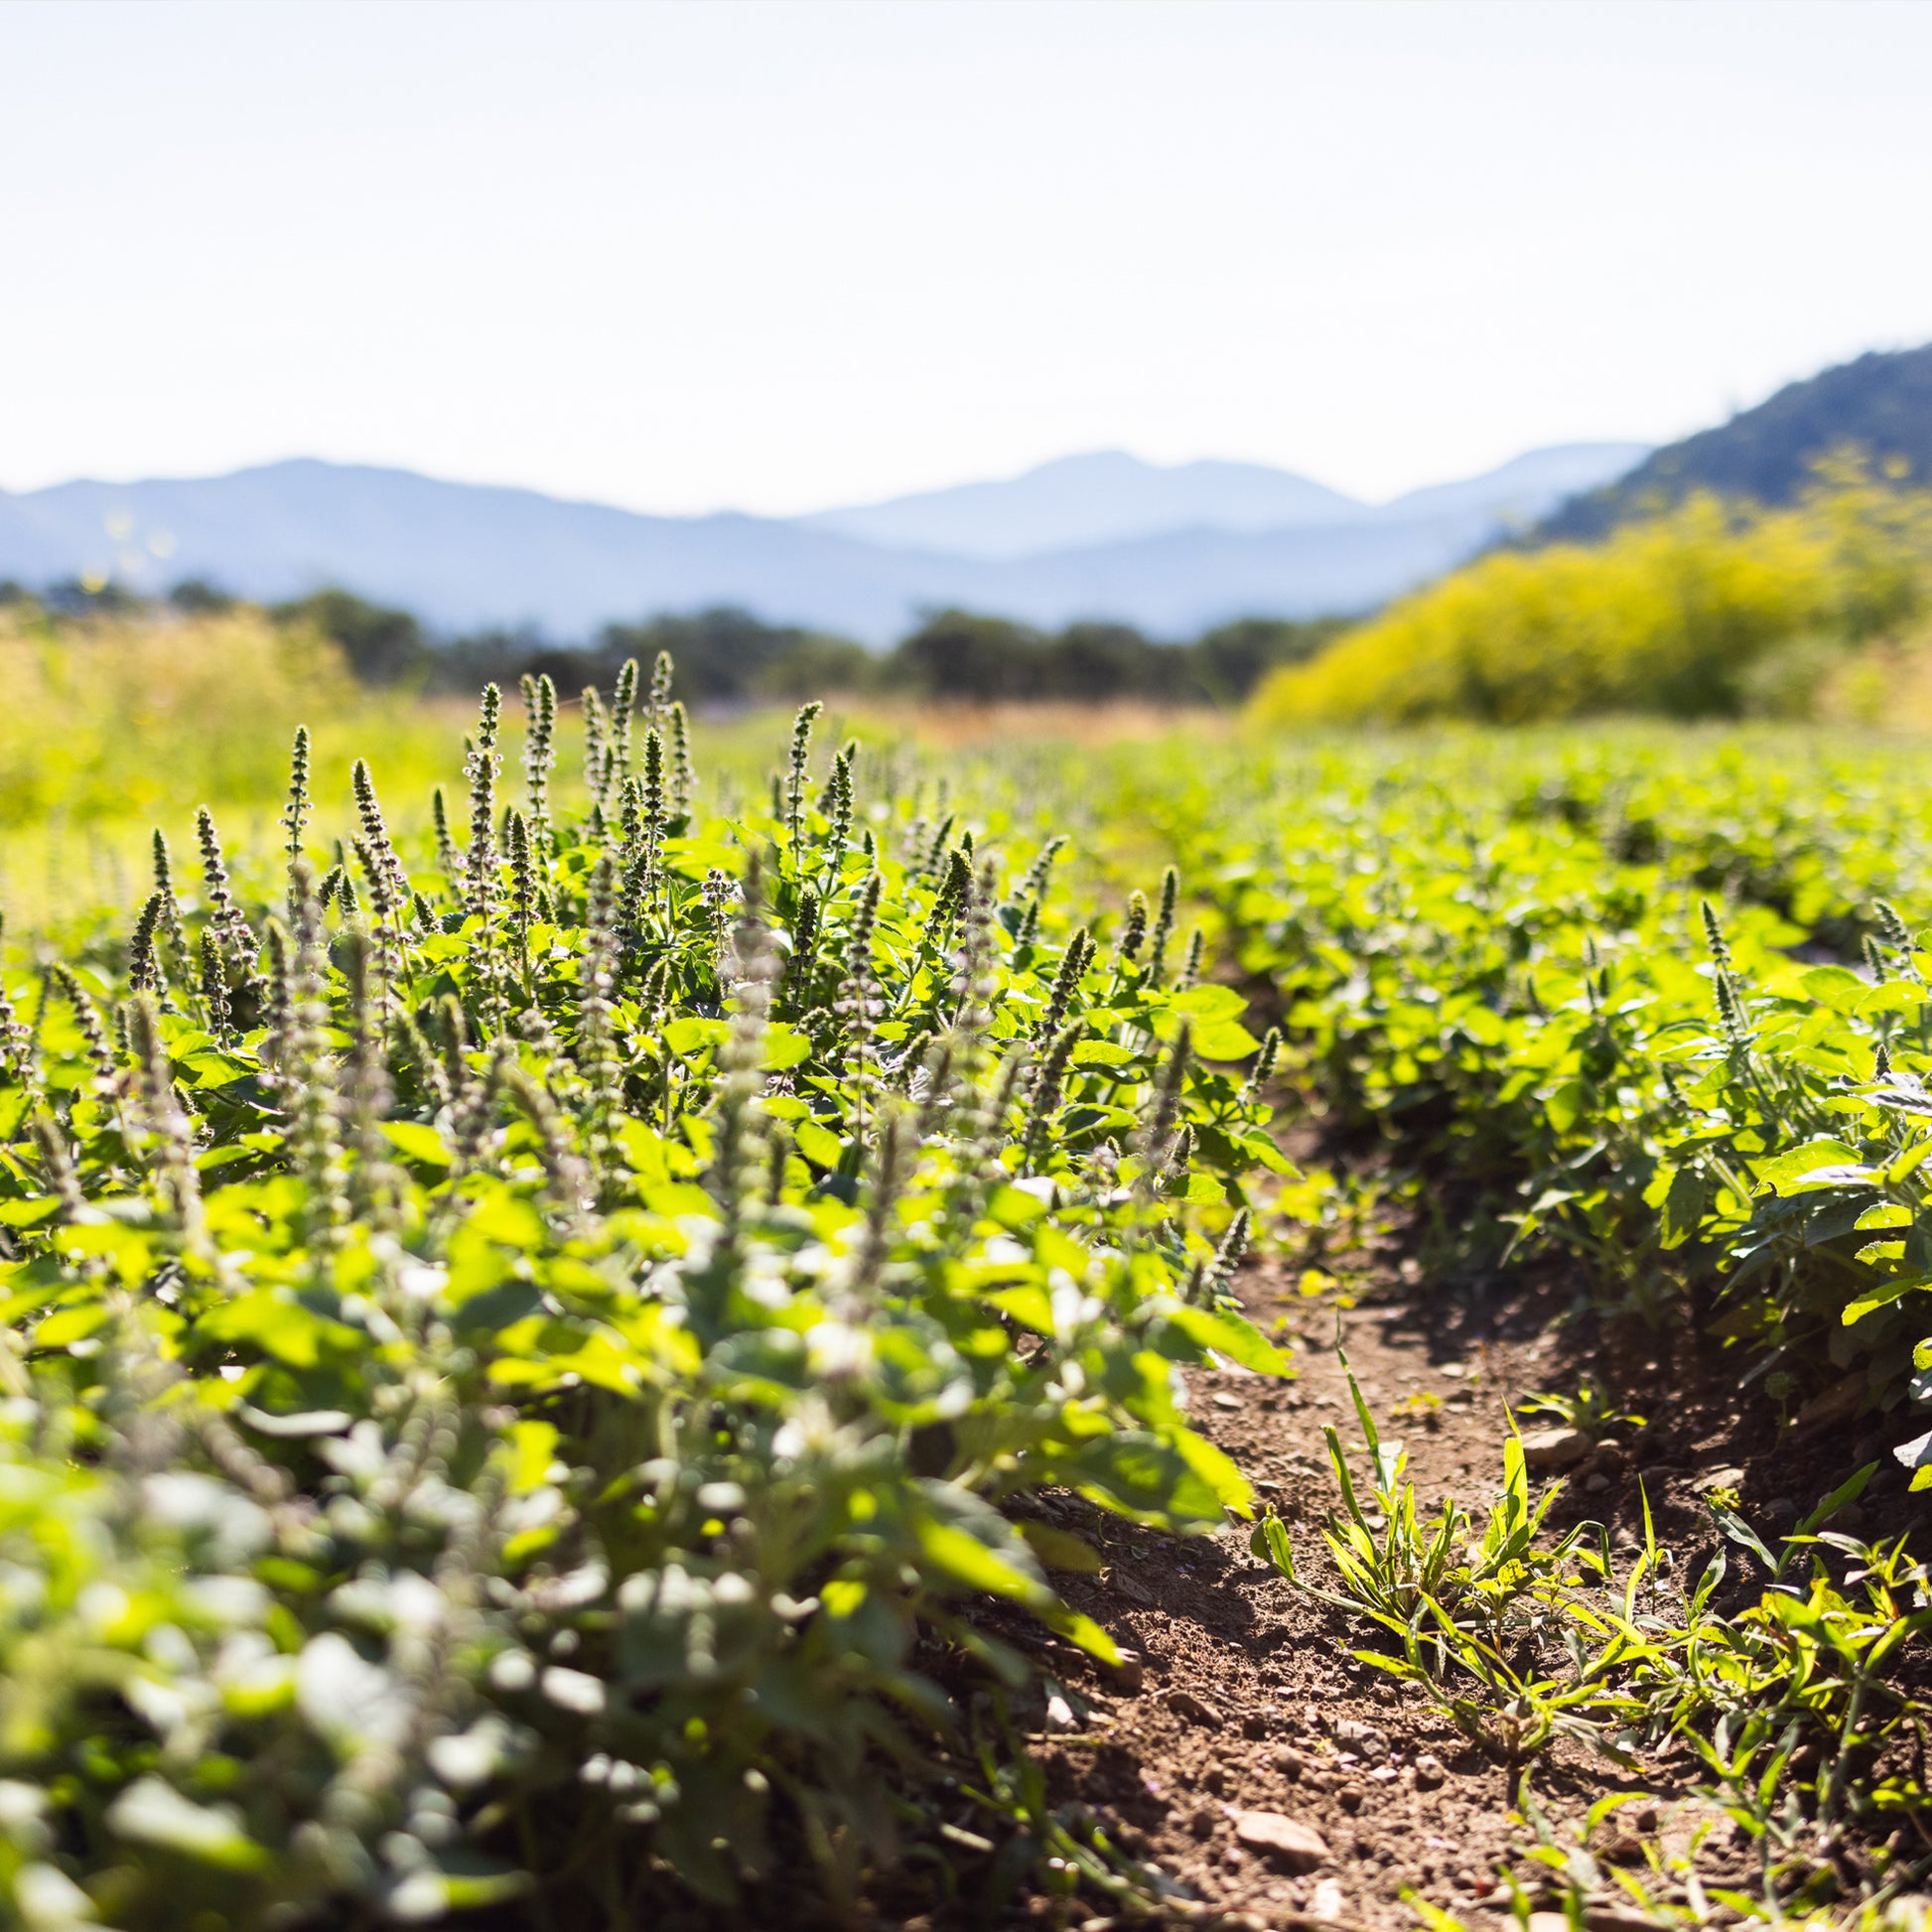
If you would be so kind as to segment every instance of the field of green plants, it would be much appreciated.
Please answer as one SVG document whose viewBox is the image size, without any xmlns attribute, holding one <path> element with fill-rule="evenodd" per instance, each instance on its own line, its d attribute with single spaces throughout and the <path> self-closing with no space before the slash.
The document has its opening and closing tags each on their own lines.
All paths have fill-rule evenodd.
<svg viewBox="0 0 1932 1932">
<path fill-rule="evenodd" d="M 1044 1640 L 1115 1667 L 1115 1638 L 1054 1587 L 1095 1553 L 1021 1506 L 1049 1491 L 1148 1530 L 1197 1536 L 1251 1519 L 1254 1544 L 1511 1774 L 1528 1820 L 1542 1756 L 1567 1739 L 1618 1763 L 1679 1740 L 1761 1857 L 1757 1889 L 1716 1902 L 1731 1918 L 1878 1908 L 1931 1866 L 1916 1682 L 1927 1579 L 1903 1534 L 1932 1475 L 1932 988 L 1921 948 L 1932 822 L 1913 753 L 1772 733 L 1015 746 L 943 757 L 829 735 L 815 705 L 720 777 L 658 664 L 566 708 L 546 683 L 484 696 L 463 761 L 426 800 L 358 761 L 341 818 L 317 818 L 345 780 L 301 730 L 278 824 L 233 841 L 215 812 L 169 806 L 140 889 L 111 914 L 50 901 L 8 933 L 0 987 L 0 1899 L 22 1925 L 196 1931 L 475 1917 L 476 1924 L 814 1923 L 947 1905 L 988 1924 L 1030 1895 L 1134 1915 L 1183 1907 L 1087 1810 L 1048 1800 L 1017 1719 Z M 1500 1502 L 1426 1522 L 1365 1406 L 1328 1553 L 1274 1514 L 1188 1418 L 1185 1370 L 1214 1362 L 1291 1375 L 1294 1361 L 1240 1312 L 1244 1261 L 1336 1237 L 1367 1193 L 1413 1204 L 1423 1273 L 1562 1267 L 1598 1317 L 1720 1344 L 1770 1422 L 1845 1448 L 1828 1499 L 1785 1540 L 1715 1501 L 1746 1599 L 1575 1528 L 1556 1535 L 1513 1448 Z M 1864 1543 L 1830 1526 L 1861 1495 L 1883 1535 Z"/>
</svg>

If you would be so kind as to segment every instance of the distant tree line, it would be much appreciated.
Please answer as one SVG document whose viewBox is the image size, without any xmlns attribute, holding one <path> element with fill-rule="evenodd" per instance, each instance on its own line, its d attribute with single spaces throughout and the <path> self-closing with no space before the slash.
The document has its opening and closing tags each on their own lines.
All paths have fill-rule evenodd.
<svg viewBox="0 0 1932 1932">
<path fill-rule="evenodd" d="M 900 696 L 937 703 L 1140 701 L 1165 705 L 1239 704 L 1270 669 L 1310 659 L 1345 625 L 1340 619 L 1303 621 L 1251 619 L 1216 626 L 1189 642 L 1162 643 L 1127 625 L 1084 621 L 1053 631 L 955 609 L 933 613 L 889 650 L 875 651 L 842 636 L 766 623 L 740 609 L 723 608 L 606 626 L 588 646 L 558 646 L 526 633 L 489 632 L 423 649 L 431 683 L 467 690 L 487 679 L 506 684 L 526 672 L 548 672 L 564 691 L 610 681 L 626 657 L 648 664 L 660 650 L 672 653 L 677 695 L 694 704 L 724 705 L 794 701 L 820 694 Z M 337 637 L 353 665 L 367 660 L 358 635 L 367 625 L 333 608 L 306 614 Z"/>
<path fill-rule="evenodd" d="M 1271 669 L 1308 660 L 1344 627 L 1344 620 L 1292 621 L 1249 619 L 1222 624 L 1187 642 L 1160 642 L 1127 625 L 1088 621 L 1055 631 L 958 610 L 936 611 L 891 648 L 874 651 L 850 639 L 794 626 L 773 625 L 733 607 L 605 626 L 591 643 L 562 646 L 528 630 L 491 630 L 439 642 L 412 615 L 331 588 L 269 610 L 279 623 L 312 625 L 334 640 L 357 678 L 372 684 L 468 692 L 486 680 L 509 685 L 525 673 L 549 673 L 565 693 L 610 681 L 629 656 L 646 664 L 666 649 L 676 664 L 676 695 L 693 704 L 719 706 L 787 702 L 822 694 L 897 696 L 938 703 L 1136 701 L 1169 705 L 1237 705 Z M 114 584 L 92 591 L 72 582 L 55 586 L 36 600 L 50 609 L 75 615 L 129 613 L 142 602 Z M 175 587 L 165 602 L 184 613 L 219 612 L 233 601 L 206 582 L 191 580 Z M 0 585 L 0 603 L 27 593 Z"/>
</svg>

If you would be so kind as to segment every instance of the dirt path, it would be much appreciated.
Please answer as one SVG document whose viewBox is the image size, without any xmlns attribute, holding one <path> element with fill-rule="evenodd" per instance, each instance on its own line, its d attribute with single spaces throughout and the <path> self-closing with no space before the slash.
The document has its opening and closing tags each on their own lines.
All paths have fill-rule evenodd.
<svg viewBox="0 0 1932 1932">
<path fill-rule="evenodd" d="M 1418 1924 L 1406 1887 L 1470 1923 L 1495 1923 L 1508 1898 L 1496 1870 L 1531 1835 L 1511 1813 L 1507 1775 L 1472 1748 L 1429 1703 L 1347 1654 L 1366 1640 L 1362 1625 L 1302 1595 L 1249 1550 L 1245 1529 L 1186 1544 L 1137 1531 L 1063 1501 L 1059 1519 L 1101 1545 L 1107 1565 L 1096 1579 L 1062 1579 L 1066 1594 L 1141 1653 L 1141 1684 L 1103 1683 L 1068 1659 L 1055 1719 L 1070 1731 L 1041 1741 L 1055 1799 L 1092 1807 L 1130 1851 L 1174 1876 L 1209 1911 L 1269 1927 L 1320 1920 L 1384 1929 Z M 1405 1441 L 1423 1505 L 1449 1494 L 1479 1510 L 1499 1491 L 1507 1403 L 1538 1389 L 1572 1389 L 1590 1368 L 1565 1356 L 1560 1302 L 1525 1295 L 1504 1312 L 1447 1301 L 1431 1315 L 1404 1305 L 1352 1311 L 1343 1320 L 1349 1360 L 1385 1432 Z M 1730 1383 L 1639 1334 L 1619 1369 L 1647 1386 L 1650 1426 L 1620 1429 L 1623 1445 L 1571 1468 L 1557 1520 L 1593 1517 L 1632 1555 L 1641 1534 L 1643 1490 L 1679 1565 L 1700 1568 L 1716 1541 L 1698 1491 L 1721 1479 L 1768 1518 L 1791 1513 L 1845 1473 L 1851 1442 L 1783 1451 Z M 1333 1314 L 1313 1313 L 1279 1272 L 1259 1267 L 1242 1277 L 1243 1298 L 1258 1322 L 1306 1324 L 1292 1384 L 1231 1370 L 1190 1376 L 1191 1402 L 1204 1431 L 1242 1466 L 1291 1525 L 1301 1562 L 1325 1574 L 1317 1524 L 1335 1498 L 1320 1428 L 1333 1421 L 1346 1443 L 1359 1437 L 1333 1347 Z M 1649 1765 L 1640 1783 L 1625 1783 L 1602 1761 L 1557 1751 L 1539 1768 L 1534 1786 L 1550 1828 L 1580 1843 L 1588 1804 L 1612 1789 L 1645 1790 L 1660 1802 L 1630 1806 L 1595 1844 L 1613 1859 L 1642 1865 L 1645 1843 L 1679 1856 L 1714 1813 L 1688 1796 L 1689 1761 Z M 1698 1854 L 1707 1883 L 1743 1878 L 1742 1851 L 1722 1821 Z M 1606 1888 L 1589 1922 L 1599 1932 L 1642 1925 Z M 1888 1475 L 1872 1485 L 1887 1521 L 1910 1510 Z M 1271 1814 L 1318 1835 L 1303 1850 L 1293 1832 L 1254 1814 Z"/>
</svg>

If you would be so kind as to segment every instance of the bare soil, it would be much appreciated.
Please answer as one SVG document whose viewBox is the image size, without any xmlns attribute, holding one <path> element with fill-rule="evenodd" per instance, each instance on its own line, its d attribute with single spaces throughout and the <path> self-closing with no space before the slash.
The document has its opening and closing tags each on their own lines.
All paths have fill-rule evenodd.
<svg viewBox="0 0 1932 1932">
<path fill-rule="evenodd" d="M 1421 1919 L 1407 1891 L 1475 1924 L 1508 1904 L 1498 1873 L 1534 1837 L 1513 1810 L 1509 1774 L 1473 1749 L 1427 1701 L 1349 1654 L 1367 1641 L 1360 1623 L 1302 1594 L 1250 1550 L 1245 1526 L 1193 1541 L 1160 1537 L 1057 1497 L 1043 1510 L 1102 1549 L 1101 1574 L 1058 1579 L 1067 1597 L 1140 1653 L 1139 1683 L 1097 1672 L 1065 1648 L 1046 1659 L 1060 1705 L 1035 1713 L 1053 1800 L 1090 1808 L 1122 1847 L 1178 1881 L 1180 1913 L 1240 1924 L 1414 1927 Z M 1766 1533 L 1785 1528 L 1863 1460 L 1884 1461 L 1854 1518 L 1863 1534 L 1925 1526 L 1926 1511 L 1888 1455 L 1890 1435 L 1831 1414 L 1780 1433 L 1761 1392 L 1738 1389 L 1733 1357 L 1708 1351 L 1688 1330 L 1672 1342 L 1647 1331 L 1600 1333 L 1561 1283 L 1419 1300 L 1391 1268 L 1387 1306 L 1357 1308 L 1341 1318 L 1346 1354 L 1382 1428 L 1406 1443 L 1421 1502 L 1449 1495 L 1479 1509 L 1499 1490 L 1507 1405 L 1532 1392 L 1605 1383 L 1649 1422 L 1609 1431 L 1614 1445 L 1568 1471 L 1552 1522 L 1595 1519 L 1634 1555 L 1647 1492 L 1659 1536 L 1679 1569 L 1695 1576 L 1718 1544 L 1703 1492 L 1717 1484 L 1740 1492 L 1745 1515 Z M 1312 1310 L 1279 1267 L 1251 1268 L 1238 1285 L 1250 1314 L 1267 1330 L 1284 1318 L 1303 1373 L 1286 1383 L 1236 1370 L 1192 1374 L 1189 1398 L 1200 1425 L 1291 1525 L 1300 1564 L 1328 1583 L 1317 1525 L 1337 1499 L 1320 1428 L 1358 1439 L 1328 1310 Z M 1749 1862 L 1730 1825 L 1690 1794 L 1693 1761 L 1674 1757 L 1625 1780 L 1600 1759 L 1561 1747 L 1539 1766 L 1532 1787 L 1548 1830 L 1565 1843 L 1583 1843 L 1587 1807 L 1611 1790 L 1643 1792 L 1591 1841 L 1599 1856 L 1642 1867 L 1646 1845 L 1680 1856 L 1702 1828 L 1697 1867 L 1706 1884 L 1743 1881 Z M 1113 1921 L 1087 1907 L 1035 1898 L 1024 1913 L 1101 1930 Z M 1260 1842 L 1282 1834 L 1254 1813 L 1282 1816 L 1318 1834 L 1317 1856 Z M 1606 1887 L 1589 1921 L 1596 1932 L 1645 1923 Z M 1720 1603 L 1753 1594 L 1762 1582 L 1735 1556 Z M 1549 1876 L 1518 1857 L 1514 1867 L 1533 1891 Z"/>
</svg>

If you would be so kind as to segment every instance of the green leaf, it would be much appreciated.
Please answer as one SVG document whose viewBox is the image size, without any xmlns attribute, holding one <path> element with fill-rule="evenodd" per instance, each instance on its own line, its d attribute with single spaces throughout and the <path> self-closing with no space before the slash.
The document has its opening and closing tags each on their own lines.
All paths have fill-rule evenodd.
<svg viewBox="0 0 1932 1932">
<path fill-rule="evenodd" d="M 389 1121 L 382 1124 L 382 1134 L 405 1159 L 417 1165 L 447 1169 L 455 1157 L 435 1129 L 423 1123 L 400 1121 Z"/>
<path fill-rule="evenodd" d="M 273 1358 L 299 1370 L 315 1368 L 326 1359 L 347 1359 L 367 1346 L 363 1332 L 318 1314 L 282 1292 L 257 1289 L 211 1311 L 195 1323 L 195 1335 L 202 1340 L 252 1345 Z"/>
<path fill-rule="evenodd" d="M 786 1070 L 801 1064 L 810 1056 L 811 1041 L 808 1035 L 783 1023 L 776 1023 L 769 1028 L 765 1035 L 763 1057 L 760 1064 L 764 1071 Z"/>
<path fill-rule="evenodd" d="M 1562 1134 L 1569 1134 L 1593 1103 L 1592 1091 L 1583 1081 L 1571 1080 L 1560 1085 L 1552 1092 L 1545 1103 L 1545 1110 L 1552 1125 Z"/>
<path fill-rule="evenodd" d="M 109 1320 L 109 1311 L 99 1303 L 87 1303 L 58 1311 L 41 1321 L 34 1330 L 34 1345 L 39 1348 L 53 1349 L 66 1348 L 73 1342 L 91 1337 Z"/>
<path fill-rule="evenodd" d="M 1037 1607 L 1050 1600 L 1050 1591 L 1038 1577 L 1029 1575 L 959 1525 L 921 1516 L 915 1534 L 926 1563 L 953 1582 L 981 1592 Z"/>
<path fill-rule="evenodd" d="M 1868 982 L 1846 967 L 1824 966 L 1811 969 L 1801 976 L 1800 983 L 1807 997 L 1837 1012 L 1850 1015 L 1858 1013 L 1871 988 Z"/>
<path fill-rule="evenodd" d="M 1793 1536 L 1805 1536 L 1820 1528 L 1847 1506 L 1857 1501 L 1878 1468 L 1878 1463 L 1872 1462 L 1864 1465 L 1825 1497 L 1796 1526 Z"/>
<path fill-rule="evenodd" d="M 793 1139 L 799 1153 L 819 1168 L 831 1171 L 838 1171 L 846 1152 L 846 1143 L 814 1119 L 804 1119 L 793 1127 Z"/>
<path fill-rule="evenodd" d="M 1135 1065 L 1141 1056 L 1132 1049 L 1108 1041 L 1088 1038 L 1082 1040 L 1073 1047 L 1069 1063 L 1076 1067 L 1095 1066 L 1122 1068 Z"/>
<path fill-rule="evenodd" d="M 1112 1636 L 1091 1617 L 1056 1602 L 1040 1608 L 1037 1613 L 1045 1626 L 1106 1666 L 1118 1666 L 1123 1660 L 1123 1654 Z"/>
<path fill-rule="evenodd" d="M 1174 995 L 1169 1003 L 1172 1012 L 1185 1017 L 1199 1025 L 1235 1020 L 1246 1012 L 1247 1002 L 1238 991 L 1225 985 L 1210 983 L 1196 986 Z"/>
<path fill-rule="evenodd" d="M 1230 1061 L 1244 1058 L 1258 1050 L 1262 1042 L 1237 1020 L 1205 1024 L 1195 1029 L 1192 1035 L 1192 1048 L 1197 1058 L 1207 1061 Z"/>
<path fill-rule="evenodd" d="M 1781 1193 L 1789 1192 L 1812 1177 L 1827 1173 L 1836 1174 L 1851 1170 L 1869 1176 L 1871 1171 L 1863 1167 L 1860 1151 L 1839 1140 L 1822 1138 L 1791 1150 L 1757 1166 L 1755 1176 L 1760 1185 Z"/>
<path fill-rule="evenodd" d="M 1292 1583 L 1297 1580 L 1292 1543 L 1286 1525 L 1276 1516 L 1270 1515 L 1258 1520 L 1249 1542 L 1253 1553 L 1271 1562 L 1278 1571 Z"/>
<path fill-rule="evenodd" d="M 1908 1276 L 1885 1283 L 1862 1295 L 1846 1306 L 1842 1313 L 1842 1325 L 1852 1326 L 1877 1311 L 1889 1306 L 1915 1290 L 1932 1287 L 1932 1278 Z"/>
<path fill-rule="evenodd" d="M 681 1058 L 693 1058 L 720 1045 L 729 1037 L 730 1028 L 728 1022 L 687 1015 L 671 1021 L 662 1031 L 661 1037 L 665 1047 Z"/>
<path fill-rule="evenodd" d="M 1033 1520 L 1022 1520 L 1018 1525 L 1021 1534 L 1041 1564 L 1051 1570 L 1090 1576 L 1098 1575 L 1103 1567 L 1103 1560 L 1093 1547 L 1076 1535 Z"/>
<path fill-rule="evenodd" d="M 1245 1318 L 1223 1311 L 1210 1311 L 1177 1301 L 1162 1309 L 1160 1318 L 1183 1334 L 1200 1349 L 1211 1349 L 1245 1369 L 1283 1377 L 1295 1373 L 1293 1363 Z"/>
</svg>

